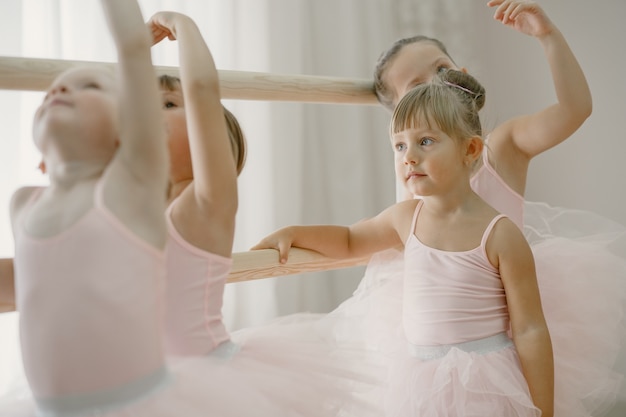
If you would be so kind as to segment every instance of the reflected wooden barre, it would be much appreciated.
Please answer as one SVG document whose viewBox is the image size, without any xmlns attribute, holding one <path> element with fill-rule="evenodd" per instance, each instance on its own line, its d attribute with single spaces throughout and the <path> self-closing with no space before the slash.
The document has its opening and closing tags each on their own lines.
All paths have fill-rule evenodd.
<svg viewBox="0 0 626 417">
<path fill-rule="evenodd" d="M 334 259 L 326 257 L 317 252 L 299 248 L 291 248 L 287 263 L 282 265 L 279 261 L 278 250 L 270 249 L 233 253 L 233 266 L 227 282 L 231 283 L 245 281 L 303 273 L 339 269 L 365 265 L 370 257 L 357 258 L 342 260 Z"/>
<path fill-rule="evenodd" d="M 299 102 L 338 104 L 357 104 L 376 105 L 377 100 L 373 90 L 373 80 L 301 75 L 294 75 L 224 70 L 219 71 L 222 98 L 227 99 Z M 103 66 L 114 67 L 113 63 L 18 57 L 0 57 L 0 89 L 11 90 L 45 91 L 57 75 L 69 68 L 76 66 Z M 155 66 L 157 74 L 178 75 L 178 67 Z"/>
</svg>

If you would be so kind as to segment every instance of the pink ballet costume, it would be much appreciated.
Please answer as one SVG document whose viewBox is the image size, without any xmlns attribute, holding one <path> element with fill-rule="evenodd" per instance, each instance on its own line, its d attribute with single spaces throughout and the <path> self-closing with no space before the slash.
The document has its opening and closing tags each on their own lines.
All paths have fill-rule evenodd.
<svg viewBox="0 0 626 417">
<path fill-rule="evenodd" d="M 504 182 L 489 163 L 486 148 L 482 165 L 471 179 L 471 188 L 494 208 L 508 217 L 522 229 L 531 246 L 535 260 L 544 313 L 550 330 L 555 360 L 555 417 L 598 417 L 609 411 L 624 388 L 623 379 L 624 370 L 615 364 L 624 353 L 625 342 L 626 270 L 626 227 L 591 212 L 549 206 L 543 203 L 527 202 Z M 405 349 L 407 342 L 403 326 L 404 254 L 398 250 L 387 250 L 374 255 L 368 264 L 364 277 L 353 295 L 328 315 L 302 315 L 291 319 L 315 328 L 335 343 L 353 346 L 360 345 L 371 350 L 387 354 Z"/>
<path fill-rule="evenodd" d="M 504 215 L 495 216 L 485 230 L 479 246 L 471 250 L 459 252 L 450 252 L 431 248 L 421 243 L 415 234 L 415 226 L 423 202 L 419 201 L 416 207 L 409 235 L 405 244 L 405 268 L 402 310 L 402 323 L 406 340 L 403 348 L 398 349 L 390 367 L 389 384 L 386 399 L 386 416 L 454 417 L 458 416 L 493 417 L 514 416 L 540 416 L 540 411 L 533 404 L 514 345 L 508 335 L 509 317 L 505 292 L 498 270 L 490 264 L 486 252 L 486 243 L 494 226 Z"/>
<path fill-rule="evenodd" d="M 344 406 L 346 395 L 332 394 L 331 374 L 324 379 L 313 370 L 308 374 L 297 375 L 300 369 L 282 369 L 275 366 L 289 363 L 281 353 L 281 344 L 262 346 L 256 356 L 246 355 L 246 346 L 237 355 L 241 360 L 234 360 L 231 345 L 222 343 L 211 357 L 190 357 L 183 360 L 166 360 L 163 347 L 163 290 L 166 268 L 166 255 L 133 235 L 103 204 L 101 182 L 94 195 L 94 206 L 68 229 L 52 237 L 42 238 L 31 236 L 23 226 L 23 217 L 28 215 L 38 196 L 32 198 L 17 226 L 15 263 L 17 303 L 20 313 L 20 335 L 24 367 L 31 393 L 22 392 L 14 398 L 2 398 L 0 416 L 80 417 L 85 416 L 123 417 L 207 417 L 338 415 L 338 400 Z M 265 385 L 260 383 L 263 374 Z"/>
</svg>

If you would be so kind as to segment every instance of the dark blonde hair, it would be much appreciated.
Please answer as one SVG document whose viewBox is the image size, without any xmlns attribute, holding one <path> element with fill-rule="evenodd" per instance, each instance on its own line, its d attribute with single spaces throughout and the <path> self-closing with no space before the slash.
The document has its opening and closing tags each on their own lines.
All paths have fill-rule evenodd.
<svg viewBox="0 0 626 417">
<path fill-rule="evenodd" d="M 421 42 L 428 42 L 433 44 L 441 50 L 445 55 L 449 57 L 452 62 L 454 61 L 447 51 L 445 45 L 438 39 L 420 35 L 411 37 L 403 38 L 396 41 L 385 51 L 378 58 L 374 71 L 374 91 L 379 102 L 388 109 L 393 110 L 393 98 L 391 93 L 383 80 L 384 74 L 388 67 L 390 61 L 397 56 L 404 46 Z"/>
<path fill-rule="evenodd" d="M 245 165 L 247 154 L 247 144 L 245 136 L 237 119 L 232 112 L 227 109 L 226 107 L 222 106 L 225 120 L 232 150 L 236 165 L 237 174 L 239 175 L 242 171 Z M 180 80 L 178 77 L 167 75 L 160 75 L 159 80 L 161 88 L 171 91 L 175 91 L 180 90 Z"/>
<path fill-rule="evenodd" d="M 421 84 L 410 90 L 400 101 L 394 111 L 390 126 L 390 135 L 425 124 L 430 127 L 434 124 L 449 136 L 460 140 L 475 136 L 482 137 L 482 128 L 479 113 L 485 102 L 485 89 L 473 76 L 461 71 L 448 69 L 440 71 L 431 83 Z"/>
</svg>

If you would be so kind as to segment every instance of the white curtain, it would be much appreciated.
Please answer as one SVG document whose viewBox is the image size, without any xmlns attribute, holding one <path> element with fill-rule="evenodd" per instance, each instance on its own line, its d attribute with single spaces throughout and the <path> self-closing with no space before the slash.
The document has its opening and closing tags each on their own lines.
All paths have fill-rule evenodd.
<svg viewBox="0 0 626 417">
<path fill-rule="evenodd" d="M 393 169 L 386 130 L 389 116 L 381 107 L 240 101 L 225 101 L 226 105 L 237 115 L 248 137 L 249 156 L 246 168 L 240 178 L 240 205 L 234 251 L 245 251 L 266 234 L 281 226 L 297 223 L 326 223 L 347 224 L 373 215 L 395 201 Z M 469 2 L 432 0 L 139 0 L 145 19 L 158 10 L 175 10 L 188 14 L 197 21 L 220 69 L 370 78 L 376 58 L 395 38 L 420 33 L 441 38 L 460 62 L 471 62 L 471 12 Z M 114 62 L 115 54 L 97 0 L 0 0 L 0 55 Z M 362 275 L 363 268 L 261 280 L 227 286 L 224 310 L 226 322 L 233 329 L 264 322 L 276 316 L 303 311 L 328 312 L 351 294 Z M 31 141 L 30 130 L 32 115 L 43 94 L 0 91 L 0 177 L 0 257 L 13 257 L 13 249 L 8 217 L 8 202 L 13 191 L 21 185 L 46 184 L 46 178 L 36 170 L 40 158 Z M 0 314 L 0 393 L 20 371 L 17 337 L 17 313 Z M 177 51 L 175 43 L 155 46 L 153 57 L 156 65 L 177 65 Z"/>
</svg>

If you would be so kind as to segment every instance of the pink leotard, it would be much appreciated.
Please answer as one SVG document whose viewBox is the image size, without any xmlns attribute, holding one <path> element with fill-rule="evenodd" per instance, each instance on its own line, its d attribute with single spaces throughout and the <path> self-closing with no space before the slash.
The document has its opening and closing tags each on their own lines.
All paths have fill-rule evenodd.
<svg viewBox="0 0 626 417">
<path fill-rule="evenodd" d="M 168 227 L 168 242 L 166 248 L 167 292 L 166 290 L 165 341 L 166 351 L 171 354 L 184 356 L 193 355 L 203 355 L 213 351 L 217 346 L 231 340 L 222 320 L 222 307 L 224 286 L 232 265 L 232 259 L 201 250 L 185 241 L 175 228 L 171 220 L 172 202 L 166 212 Z"/>
<path fill-rule="evenodd" d="M 480 246 L 468 251 L 450 252 L 427 247 L 419 241 L 415 234 L 415 224 L 422 205 L 422 200 L 417 204 L 410 233 L 405 246 L 405 269 L 403 303 L 403 323 L 407 339 L 412 345 L 426 346 L 456 344 L 489 337 L 506 331 L 509 327 L 509 318 L 504 288 L 498 271 L 488 260 L 485 249 L 485 245 L 493 226 L 505 215 L 497 215 L 488 225 L 483 235 Z"/>
<path fill-rule="evenodd" d="M 484 200 L 495 209 L 499 212 L 505 214 L 522 230 L 523 224 L 524 197 L 515 191 L 507 184 L 502 179 L 488 162 L 488 149 L 486 146 L 483 155 L 483 164 L 470 180 L 471 188 Z"/>
<path fill-rule="evenodd" d="M 141 240 L 129 231 L 103 204 L 101 182 L 94 193 L 94 206 L 73 225 L 52 237 L 32 237 L 25 228 L 24 220 L 40 194 L 36 191 L 19 221 L 16 232 L 15 263 L 17 303 L 20 313 L 20 332 L 23 361 L 27 378 L 37 403 L 46 416 L 65 416 L 89 410 L 110 408 L 132 401 L 164 384 L 167 379 L 161 345 L 158 289 L 163 280 L 164 264 L 163 253 Z"/>
</svg>

